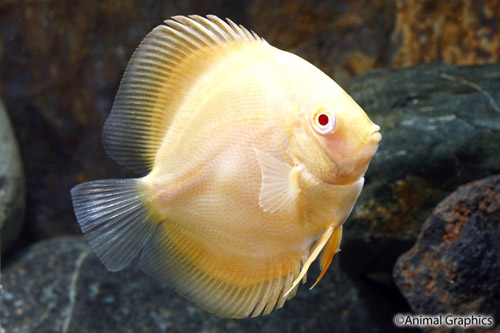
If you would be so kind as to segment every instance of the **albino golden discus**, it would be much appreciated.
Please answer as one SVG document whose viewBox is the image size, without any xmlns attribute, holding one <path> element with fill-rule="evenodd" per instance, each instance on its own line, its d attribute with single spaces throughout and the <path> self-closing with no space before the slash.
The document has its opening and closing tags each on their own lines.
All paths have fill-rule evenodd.
<svg viewBox="0 0 500 333">
<path fill-rule="evenodd" d="M 225 22 L 214 16 L 177 16 L 156 27 L 142 42 L 132 57 L 123 78 L 110 115 L 103 130 L 104 148 L 117 162 L 142 174 L 142 179 L 101 180 L 80 184 L 71 190 L 76 217 L 92 248 L 107 268 L 112 271 L 122 270 L 139 253 L 141 268 L 201 307 L 220 316 L 237 318 L 269 314 L 294 296 L 310 265 L 322 251 L 320 281 L 340 245 L 342 227 L 361 191 L 365 173 L 381 139 L 379 129 L 345 91 L 320 70 L 299 57 L 271 46 L 255 34 L 229 20 Z"/>
</svg>

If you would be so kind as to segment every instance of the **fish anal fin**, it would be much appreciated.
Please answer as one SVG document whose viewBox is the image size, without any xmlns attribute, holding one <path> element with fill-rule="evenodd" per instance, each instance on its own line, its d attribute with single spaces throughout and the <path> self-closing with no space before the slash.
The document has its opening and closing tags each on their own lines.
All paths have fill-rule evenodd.
<svg viewBox="0 0 500 333">
<path fill-rule="evenodd" d="M 281 263 L 274 263 L 270 260 L 261 262 L 261 264 L 244 262 L 244 260 L 235 260 L 235 253 L 229 250 L 221 251 L 224 242 L 216 242 L 198 235 L 194 231 L 180 223 L 168 220 L 158 225 L 150 240 L 141 253 L 141 266 L 142 270 L 162 282 L 172 287 L 181 295 L 194 303 L 198 306 L 221 317 L 236 318 L 265 315 L 282 306 L 284 302 L 281 298 L 290 287 L 294 277 L 299 273 L 300 265 L 300 259 L 290 256 L 290 260 L 285 260 Z"/>
<path fill-rule="evenodd" d="M 323 277 L 330 265 L 332 261 L 334 256 L 338 251 L 340 246 L 342 235 L 342 225 L 338 225 L 334 230 L 323 250 L 323 252 L 321 256 L 320 261 L 321 272 L 315 283 L 312 285 L 310 289 L 313 289 L 319 282 Z"/>
</svg>

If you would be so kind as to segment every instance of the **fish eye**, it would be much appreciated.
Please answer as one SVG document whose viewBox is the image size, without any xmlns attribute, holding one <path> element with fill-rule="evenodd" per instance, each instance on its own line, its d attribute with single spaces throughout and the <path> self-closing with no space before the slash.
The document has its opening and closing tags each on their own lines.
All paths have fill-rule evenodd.
<svg viewBox="0 0 500 333">
<path fill-rule="evenodd" d="M 336 120 L 335 116 L 331 111 L 326 108 L 322 107 L 315 112 L 313 116 L 312 122 L 314 130 L 319 134 L 324 135 L 329 134 L 333 132 L 336 126 Z"/>
</svg>

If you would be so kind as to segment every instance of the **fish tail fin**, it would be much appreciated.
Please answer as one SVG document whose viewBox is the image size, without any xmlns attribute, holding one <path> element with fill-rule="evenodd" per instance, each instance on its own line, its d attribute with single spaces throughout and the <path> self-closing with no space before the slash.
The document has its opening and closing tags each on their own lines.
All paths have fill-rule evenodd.
<svg viewBox="0 0 500 333">
<path fill-rule="evenodd" d="M 82 231 L 97 255 L 109 271 L 119 271 L 129 264 L 139 253 L 150 237 L 153 230 L 158 224 L 148 208 L 145 198 L 145 189 L 141 179 L 112 179 L 110 180 L 100 180 L 83 183 L 72 188 L 71 193 L 75 215 Z"/>
</svg>

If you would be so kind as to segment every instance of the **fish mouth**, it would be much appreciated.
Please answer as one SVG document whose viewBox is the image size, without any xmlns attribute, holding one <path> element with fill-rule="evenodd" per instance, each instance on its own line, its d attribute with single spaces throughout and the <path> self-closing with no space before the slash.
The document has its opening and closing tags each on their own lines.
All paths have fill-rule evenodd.
<svg viewBox="0 0 500 333">
<path fill-rule="evenodd" d="M 380 126 L 376 125 L 375 125 L 372 131 L 369 136 L 372 142 L 376 143 L 380 142 L 382 138 L 382 134 L 378 131 L 380 131 Z"/>
</svg>

